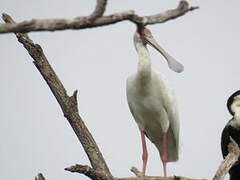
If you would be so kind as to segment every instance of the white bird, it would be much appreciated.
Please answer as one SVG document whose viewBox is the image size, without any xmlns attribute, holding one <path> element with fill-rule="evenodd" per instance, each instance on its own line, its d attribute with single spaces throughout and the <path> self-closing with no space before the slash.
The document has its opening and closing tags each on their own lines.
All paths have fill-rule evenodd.
<svg viewBox="0 0 240 180">
<path fill-rule="evenodd" d="M 141 133 L 142 147 L 143 151 L 142 156 L 143 163 L 142 168 L 142 175 L 145 176 L 148 155 L 145 138 L 145 134 L 157 148 L 160 154 L 163 163 L 164 177 L 167 177 L 166 162 L 173 162 L 178 160 L 179 142 L 179 125 L 178 112 L 175 97 L 172 90 L 167 81 L 159 72 L 154 71 L 151 67 L 150 57 L 146 45 L 149 44 L 161 53 L 167 61 L 169 68 L 176 72 L 183 72 L 183 66 L 175 60 L 164 50 L 160 46 L 154 39 L 150 31 L 146 28 L 142 26 L 139 26 L 134 36 L 134 44 L 139 57 L 138 68 L 136 73 L 128 77 L 127 82 L 127 98 L 130 110 L 138 126 Z"/>
</svg>

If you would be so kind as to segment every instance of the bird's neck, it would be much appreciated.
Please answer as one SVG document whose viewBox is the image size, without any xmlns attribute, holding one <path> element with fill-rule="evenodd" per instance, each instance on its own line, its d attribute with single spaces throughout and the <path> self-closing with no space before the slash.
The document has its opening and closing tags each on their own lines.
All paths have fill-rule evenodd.
<svg viewBox="0 0 240 180">
<path fill-rule="evenodd" d="M 240 122 L 240 111 L 236 111 L 234 115 L 234 118 L 235 120 Z M 239 122 L 239 124 L 240 124 L 240 123 Z"/>
<path fill-rule="evenodd" d="M 233 123 L 232 121 L 232 126 L 240 128 L 240 111 L 235 111 L 234 116 Z"/>
<path fill-rule="evenodd" d="M 138 46 L 137 49 L 138 54 L 139 58 L 138 67 L 138 76 L 139 80 L 143 82 L 144 80 L 144 82 L 149 81 L 149 80 L 151 77 L 151 62 L 149 53 L 146 47 L 147 46 Z"/>
</svg>

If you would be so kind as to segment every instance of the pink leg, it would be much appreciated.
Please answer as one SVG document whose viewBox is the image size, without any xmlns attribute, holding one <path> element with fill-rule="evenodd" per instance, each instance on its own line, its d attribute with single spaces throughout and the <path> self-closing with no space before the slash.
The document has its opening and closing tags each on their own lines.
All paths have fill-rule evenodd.
<svg viewBox="0 0 240 180">
<path fill-rule="evenodd" d="M 147 162 L 148 158 L 148 154 L 146 144 L 144 131 L 140 130 L 141 134 L 142 146 L 143 151 L 142 156 L 143 165 L 142 168 L 142 177 L 143 175 L 142 179 L 143 179 L 145 175 Z"/>
<path fill-rule="evenodd" d="M 161 158 L 163 163 L 164 177 L 167 177 L 167 167 L 166 169 L 167 161 L 167 133 L 163 133 L 162 136 L 163 136 L 163 140 L 162 144 L 163 142 L 162 147 L 163 148 L 162 157 Z"/>
</svg>

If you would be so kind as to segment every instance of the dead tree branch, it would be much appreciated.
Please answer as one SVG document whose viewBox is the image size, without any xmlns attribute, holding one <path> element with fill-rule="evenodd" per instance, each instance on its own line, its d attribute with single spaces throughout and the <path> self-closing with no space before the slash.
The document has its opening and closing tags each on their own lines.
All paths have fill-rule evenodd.
<svg viewBox="0 0 240 180">
<path fill-rule="evenodd" d="M 225 158 L 221 163 L 214 177 L 213 176 L 213 180 L 223 180 L 225 176 L 230 169 L 238 160 L 240 156 L 240 150 L 238 145 L 230 136 L 230 138 L 232 142 L 230 144 L 229 142 L 228 149 L 229 153 L 228 154 Z"/>
<path fill-rule="evenodd" d="M 145 176 L 144 180 L 207 180 L 205 179 L 192 179 L 187 177 L 177 176 L 173 176 L 165 178 L 166 177 L 154 176 Z M 132 171 L 136 176 L 137 177 L 127 178 L 120 178 L 117 180 L 134 180 L 141 179 L 142 175 L 142 174 L 136 167 L 132 167 L 131 169 L 131 173 Z"/>
<path fill-rule="evenodd" d="M 91 167 L 87 166 L 80 165 L 77 164 L 74 166 L 69 167 L 64 169 L 71 172 L 75 172 L 79 173 L 84 174 L 92 179 L 101 178 L 98 180 L 105 179 L 105 177 L 101 177 L 102 174 L 100 172 L 100 174 L 96 171 L 94 171 Z M 179 176 L 173 176 L 165 178 L 164 177 L 156 176 L 145 176 L 144 180 L 207 180 L 205 179 L 193 179 L 185 177 Z M 137 168 L 133 167 L 132 166 L 131 170 L 136 176 L 137 177 L 133 177 L 117 178 L 113 178 L 116 180 L 140 180 L 142 176 L 142 174 Z"/>
<path fill-rule="evenodd" d="M 112 24 L 126 20 L 128 20 L 136 24 L 146 25 L 153 24 L 162 23 L 181 16 L 190 11 L 197 9 L 199 7 L 189 7 L 188 1 L 182 0 L 176 9 L 169 10 L 162 13 L 150 16 L 139 16 L 134 13 L 134 11 L 129 11 L 118 13 L 113 14 L 108 16 L 98 16 L 103 13 L 106 5 L 104 0 L 99 0 L 97 7 L 92 15 L 85 17 L 80 17 L 73 19 L 48 19 L 38 20 L 34 19 L 29 21 L 24 21 L 19 23 L 11 24 L 0 24 L 0 33 L 20 32 L 23 33 L 35 31 L 51 31 L 71 29 L 81 29 L 98 27 Z M 88 20 L 90 16 L 95 18 L 99 17 L 92 22 Z"/>
<path fill-rule="evenodd" d="M 73 172 L 83 174 L 90 178 L 90 179 L 95 180 L 108 180 L 109 178 L 103 173 L 93 169 L 93 168 L 90 167 L 86 165 L 81 165 L 77 164 L 75 165 L 64 169 L 71 172 Z"/>
<path fill-rule="evenodd" d="M 104 13 L 106 8 L 107 2 L 107 0 L 97 0 L 97 3 L 94 11 L 88 18 L 89 21 L 91 22 L 98 18 L 99 17 L 101 17 Z"/>
<path fill-rule="evenodd" d="M 104 173 L 110 180 L 112 176 L 102 155 L 95 141 L 89 131 L 85 125 L 78 112 L 77 101 L 77 92 L 76 90 L 72 96 L 68 96 L 68 95 L 63 85 L 52 68 L 47 59 L 40 45 L 36 44 L 25 34 L 20 33 L 16 33 L 16 38 L 17 36 L 19 42 L 23 44 L 23 45 L 30 55 L 34 60 L 33 63 L 39 71 L 51 90 L 58 102 L 62 110 L 64 115 L 72 127 L 74 131 L 82 145 L 87 155 L 94 170 Z M 7 23 L 15 23 L 10 16 L 4 13 L 3 20 Z"/>
<path fill-rule="evenodd" d="M 35 177 L 35 180 L 45 180 L 44 176 L 40 173 L 36 175 L 38 176 Z"/>
<path fill-rule="evenodd" d="M 143 179 L 146 180 L 207 180 L 205 179 L 193 179 L 185 177 L 179 176 L 173 176 L 165 178 L 166 177 L 154 176 L 147 176 Z M 136 167 L 132 167 L 131 170 L 139 179 L 142 177 L 142 174 Z M 126 178 L 125 180 L 127 180 Z"/>
</svg>

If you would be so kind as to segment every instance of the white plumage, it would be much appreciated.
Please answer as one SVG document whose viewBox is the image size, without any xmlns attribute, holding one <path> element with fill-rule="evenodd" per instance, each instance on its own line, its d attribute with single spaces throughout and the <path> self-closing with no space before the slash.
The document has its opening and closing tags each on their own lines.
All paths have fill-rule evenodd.
<svg viewBox="0 0 240 180">
<path fill-rule="evenodd" d="M 175 97 L 172 89 L 164 76 L 152 69 L 150 58 L 146 45 L 148 43 L 157 49 L 166 59 L 170 68 L 177 72 L 181 72 L 183 70 L 183 66 L 176 61 L 159 46 L 153 38 L 149 30 L 143 27 L 138 27 L 138 29 L 134 36 L 134 43 L 139 56 L 138 69 L 136 73 L 128 77 L 127 82 L 127 98 L 130 110 L 141 132 L 145 134 L 155 145 L 159 151 L 164 167 L 164 174 L 166 177 L 166 163 L 176 161 L 178 160 L 179 132 L 179 125 L 178 112 Z M 145 152 L 144 146 L 145 139 L 142 139 L 143 145 L 143 176 L 145 175 L 145 171 L 147 158 L 147 152 Z M 167 143 L 165 149 L 164 146 L 164 133 L 166 138 Z M 164 150 L 166 150 L 165 157 L 164 156 Z"/>
<path fill-rule="evenodd" d="M 127 81 L 127 96 L 129 107 L 133 116 L 139 127 L 139 129 L 144 131 L 149 139 L 154 143 L 161 153 L 162 139 L 161 132 L 168 132 L 168 147 L 167 149 L 168 161 L 176 161 L 178 158 L 178 146 L 179 142 L 178 138 L 179 134 L 179 127 L 178 114 L 176 105 L 176 101 L 173 94 L 172 90 L 165 79 L 160 73 L 152 71 L 152 75 L 150 82 L 143 87 L 142 88 L 137 79 L 137 74 L 130 76 Z"/>
</svg>

